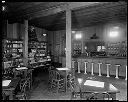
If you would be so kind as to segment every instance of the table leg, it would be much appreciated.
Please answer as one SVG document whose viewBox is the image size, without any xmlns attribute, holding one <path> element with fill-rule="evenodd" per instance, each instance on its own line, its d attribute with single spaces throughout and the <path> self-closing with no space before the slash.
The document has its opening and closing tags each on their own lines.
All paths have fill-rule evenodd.
<svg viewBox="0 0 128 102">
<path fill-rule="evenodd" d="M 66 70 L 66 75 L 65 80 L 66 84 L 65 82 L 65 90 L 67 93 L 67 72 Z"/>
<path fill-rule="evenodd" d="M 9 100 L 13 100 L 13 91 L 10 91 Z"/>
<path fill-rule="evenodd" d="M 32 77 L 32 69 L 31 72 L 31 76 L 30 80 L 31 78 L 30 85 L 30 89 L 32 89 L 32 80 L 33 82 Z"/>
<path fill-rule="evenodd" d="M 110 96 L 111 99 L 112 97 L 112 100 L 116 100 L 116 93 L 111 93 Z"/>
</svg>

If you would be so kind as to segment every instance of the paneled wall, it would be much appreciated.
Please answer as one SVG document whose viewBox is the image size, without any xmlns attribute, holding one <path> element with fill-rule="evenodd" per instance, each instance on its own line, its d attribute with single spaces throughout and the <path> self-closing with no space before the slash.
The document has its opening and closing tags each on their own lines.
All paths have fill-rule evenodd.
<svg viewBox="0 0 128 102">
<path fill-rule="evenodd" d="M 110 39 L 106 37 L 106 32 L 108 29 L 109 28 L 113 28 L 111 27 L 117 26 L 121 27 L 122 31 L 120 34 L 121 34 L 120 37 L 120 39 L 117 39 L 120 41 L 127 40 L 127 23 L 125 22 L 109 22 L 105 24 L 94 25 L 96 26 L 91 26 L 83 28 L 77 29 L 73 29 L 71 30 L 81 31 L 83 35 L 82 36 L 83 42 L 87 40 L 87 39 L 91 39 L 89 38 L 93 36 L 93 34 L 97 33 L 95 34 L 100 38 L 98 39 L 102 40 L 106 41 Z M 48 31 L 48 36 L 49 50 L 50 50 L 52 55 L 54 56 L 54 61 L 57 62 L 55 61 L 59 62 L 62 62 L 62 59 L 58 57 L 61 56 L 65 55 L 66 39 L 66 34 L 65 30 L 60 30 L 62 31 Z M 72 33 L 72 40 L 75 41 L 74 36 Z M 83 47 L 84 47 L 84 43 L 83 43 Z"/>
<path fill-rule="evenodd" d="M 54 62 L 62 62 L 60 58 L 59 57 L 59 56 L 64 55 L 65 51 L 66 50 L 64 50 L 66 46 L 66 41 L 65 43 L 66 38 L 66 34 L 65 30 L 60 30 L 62 31 L 48 31 L 48 43 L 49 47 L 48 48 L 50 52 L 51 50 L 51 54 L 53 57 Z"/>
<path fill-rule="evenodd" d="M 23 36 L 25 32 L 25 29 L 24 24 L 15 23 L 13 24 L 7 24 L 7 38 L 12 39 L 23 39 Z M 38 40 L 41 41 L 47 41 L 47 36 L 43 36 L 43 33 L 47 33 L 47 31 L 46 30 L 41 28 L 35 27 Z"/>
<path fill-rule="evenodd" d="M 47 33 L 47 31 L 46 30 L 41 28 L 35 27 L 36 32 L 38 40 L 39 41 L 47 41 L 47 35 L 45 36 L 42 35 Z"/>
<path fill-rule="evenodd" d="M 6 38 L 7 36 L 7 25 L 8 21 L 6 20 L 2 20 L 2 38 Z"/>
</svg>

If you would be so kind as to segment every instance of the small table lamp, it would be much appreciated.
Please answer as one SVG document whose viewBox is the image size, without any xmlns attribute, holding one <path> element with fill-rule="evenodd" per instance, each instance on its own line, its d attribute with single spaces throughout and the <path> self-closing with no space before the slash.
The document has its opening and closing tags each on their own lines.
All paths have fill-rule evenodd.
<svg viewBox="0 0 128 102">
<path fill-rule="evenodd" d="M 78 82 L 80 86 L 79 88 L 80 90 L 80 99 L 82 97 L 81 90 L 81 85 L 83 81 L 83 79 L 82 78 L 78 78 Z"/>
<path fill-rule="evenodd" d="M 83 79 L 82 78 L 78 78 L 78 83 L 81 85 L 83 81 Z"/>
</svg>

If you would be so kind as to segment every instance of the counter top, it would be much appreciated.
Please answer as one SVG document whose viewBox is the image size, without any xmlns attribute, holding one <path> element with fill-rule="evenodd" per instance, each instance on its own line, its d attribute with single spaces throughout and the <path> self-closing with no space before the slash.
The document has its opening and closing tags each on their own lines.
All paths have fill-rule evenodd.
<svg viewBox="0 0 128 102">
<path fill-rule="evenodd" d="M 124 59 L 124 60 L 128 58 L 126 57 L 112 57 L 104 56 L 92 57 L 82 56 L 78 56 L 76 57 L 71 57 L 74 58 L 82 58 L 93 59 L 91 58 L 98 59 L 96 58 L 100 59 L 98 58 L 107 59 Z M 63 57 L 67 57 L 65 56 L 60 56 Z"/>
</svg>

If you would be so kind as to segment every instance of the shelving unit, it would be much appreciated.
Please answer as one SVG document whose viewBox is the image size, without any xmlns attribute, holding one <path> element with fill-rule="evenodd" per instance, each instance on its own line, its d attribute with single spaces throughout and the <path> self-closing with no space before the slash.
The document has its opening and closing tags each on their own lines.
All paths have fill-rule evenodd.
<svg viewBox="0 0 128 102">
<path fill-rule="evenodd" d="M 82 43 L 80 42 L 74 42 L 73 45 L 73 56 L 75 56 L 81 54 L 82 48 Z"/>
<path fill-rule="evenodd" d="M 83 47 L 84 50 L 86 46 L 86 51 L 91 54 L 88 56 L 100 57 L 105 57 L 120 58 L 127 58 L 127 39 L 126 41 L 114 42 L 106 42 L 100 39 L 86 39 L 84 42 L 84 47 L 83 45 L 84 49 Z M 74 42 L 73 45 L 73 56 L 79 55 L 80 57 L 81 53 L 82 46 L 80 42 Z M 85 50 L 84 53 L 86 53 Z"/>
<path fill-rule="evenodd" d="M 28 56 L 29 60 L 29 65 L 34 68 L 36 67 L 43 66 L 43 65 L 47 60 L 47 43 L 46 42 L 42 42 L 33 41 L 29 42 L 29 46 L 28 47 L 30 51 L 31 49 L 31 52 L 29 52 L 29 58 Z"/>
<path fill-rule="evenodd" d="M 108 43 L 106 48 L 108 49 L 106 51 L 108 56 L 112 56 L 121 57 L 127 57 L 127 41 L 121 41 L 123 42 L 109 43 L 111 42 Z"/>
<path fill-rule="evenodd" d="M 19 40 L 12 40 L 4 39 L 2 43 L 3 43 L 2 56 L 3 54 L 3 65 L 4 69 L 12 67 L 17 67 L 18 65 L 23 66 L 23 41 Z"/>
</svg>

